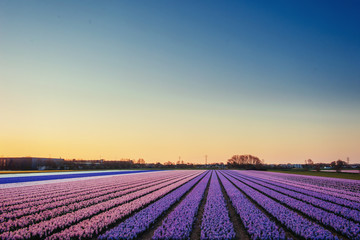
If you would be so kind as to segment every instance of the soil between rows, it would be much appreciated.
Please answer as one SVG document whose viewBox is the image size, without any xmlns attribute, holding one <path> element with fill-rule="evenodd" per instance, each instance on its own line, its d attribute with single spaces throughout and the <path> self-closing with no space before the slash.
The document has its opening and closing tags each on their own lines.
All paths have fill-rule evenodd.
<svg viewBox="0 0 360 240">
<path fill-rule="evenodd" d="M 229 211 L 229 215 L 230 219 L 233 224 L 234 229 L 236 234 L 236 239 L 240 239 L 249 240 L 250 238 L 249 234 L 248 234 L 242 221 L 236 211 L 234 207 L 233 207 L 229 197 L 226 192 L 224 187 L 219 177 L 218 178 L 221 188 L 223 196 L 224 196 L 228 211 Z"/>
<path fill-rule="evenodd" d="M 137 237 L 137 239 L 146 240 L 151 240 L 153 235 L 154 235 L 155 230 L 162 225 L 163 220 L 182 202 L 187 196 L 195 187 L 206 175 L 205 175 L 186 193 L 172 206 L 160 217 L 159 217 L 153 225 L 146 231 L 142 234 Z M 210 182 L 210 177 L 207 186 L 207 190 Z M 205 199 L 205 196 L 206 192 L 205 190 L 204 197 Z M 209 171 L 207 174 L 211 174 Z"/>
<path fill-rule="evenodd" d="M 350 239 L 335 230 L 333 228 L 326 225 L 308 216 L 302 212 L 289 206 L 286 204 L 281 202 L 275 198 L 270 196 L 267 194 L 247 184 L 242 180 L 241 176 L 236 176 L 230 175 L 244 184 L 261 193 L 273 200 L 279 203 L 285 207 L 297 213 L 306 219 L 319 225 L 325 229 L 329 231 L 335 236 L 336 236 L 340 239 Z M 284 225 L 283 227 L 284 231 L 286 228 Z M 273 217 L 274 220 L 278 221 L 277 219 Z M 289 230 L 289 234 L 290 232 L 292 230 Z M 266 211 L 265 208 L 264 211 Z M 281 222 L 280 225 L 282 225 Z M 299 238 L 299 236 L 296 237 Z"/>
<path fill-rule="evenodd" d="M 271 220 L 280 228 L 284 230 L 285 234 L 285 236 L 289 239 L 302 239 L 298 237 L 297 237 L 293 234 L 291 230 L 288 229 L 274 217 L 270 214 L 261 206 L 255 201 L 251 198 L 240 188 L 225 174 L 221 173 L 221 174 L 231 182 L 243 195 L 261 211 Z M 229 174 L 229 175 L 233 177 L 233 176 Z"/>
<path fill-rule="evenodd" d="M 348 207 L 329 201 L 314 197 L 310 195 L 290 189 L 284 188 L 286 187 L 281 187 L 271 183 L 264 181 L 266 180 L 261 180 L 255 179 L 251 177 L 247 176 L 243 177 L 241 177 L 255 184 L 257 184 L 268 189 L 273 191 L 287 196 L 311 205 L 316 208 L 322 209 L 322 210 L 332 214 L 334 214 L 338 216 L 346 219 L 355 223 L 360 223 L 360 222 L 355 220 L 351 218 L 337 213 L 320 206 L 316 205 L 311 202 L 309 202 L 305 201 L 298 197 L 293 196 L 267 186 L 264 184 L 268 184 L 275 187 L 279 187 L 289 191 L 292 191 L 297 193 L 302 194 L 306 196 L 311 197 L 330 203 L 347 208 Z M 352 208 L 348 208 L 349 209 L 354 209 Z"/>
<path fill-rule="evenodd" d="M 221 189 L 229 214 L 230 219 L 233 224 L 236 235 L 236 239 L 244 239 L 248 240 L 251 239 L 234 207 L 233 207 L 230 199 L 226 192 L 222 182 L 221 182 L 218 174 L 222 174 L 226 178 L 248 199 L 260 210 L 285 231 L 287 238 L 298 239 L 303 239 L 302 237 L 295 234 L 278 220 L 265 210 L 265 209 L 249 196 L 239 187 L 235 183 L 234 178 L 251 188 L 261 193 L 302 216 L 310 221 L 314 222 L 333 233 L 333 235 L 343 240 L 348 238 L 331 227 L 328 226 L 321 223 L 302 212 L 293 208 L 286 204 L 281 202 L 274 197 L 272 197 L 265 193 L 255 187 L 249 185 L 251 182 L 276 192 L 282 193 L 262 185 L 261 183 L 256 183 L 251 177 L 239 175 L 234 172 L 211 171 L 207 171 L 190 189 L 161 216 L 151 225 L 149 229 L 137 237 L 137 239 L 144 239 L 148 240 L 151 239 L 155 231 L 162 223 L 165 218 L 181 203 L 201 180 L 208 174 L 216 176 L 220 184 Z M 206 186 L 203 198 L 200 203 L 197 215 L 191 232 L 190 239 L 200 239 L 201 233 L 201 225 L 205 204 L 207 200 L 211 176 L 210 177 Z M 118 223 L 142 210 L 144 208 L 155 202 L 175 190 L 176 189 L 171 190 L 171 191 L 139 209 L 122 219 L 110 227 L 111 228 L 118 224 Z M 100 234 L 110 229 L 108 228 L 100 233 Z M 94 235 L 94 240 L 99 235 Z M 59 232 L 55 230 L 54 233 Z M 144 195 L 150 194 L 148 193 Z"/>
<path fill-rule="evenodd" d="M 213 176 L 210 176 L 208 184 L 207 184 L 203 199 L 202 200 L 200 203 L 200 204 L 196 219 L 194 223 L 192 231 L 190 236 L 190 240 L 196 240 L 200 239 L 201 233 L 201 225 L 204 211 L 205 205 L 207 199 L 210 183 L 211 177 Z M 211 174 L 214 174 L 214 172 L 211 172 Z"/>
<path fill-rule="evenodd" d="M 127 216 L 125 216 L 121 219 L 119 220 L 115 223 L 110 225 L 106 228 L 101 231 L 95 236 L 94 235 L 93 239 L 97 239 L 97 236 L 99 236 L 107 231 L 112 228 L 116 226 L 122 221 L 125 219 L 130 217 L 148 206 L 153 203 L 157 201 L 161 198 L 164 196 L 162 196 L 147 204 L 138 209 Z M 159 190 L 157 189 L 138 197 L 137 197 L 130 201 L 133 201 L 139 198 L 150 194 L 153 192 Z M 84 219 L 83 219 L 75 224 L 77 224 L 84 220 L 89 219 L 93 217 L 102 213 L 103 212 L 101 212 Z M 183 184 L 174 189 L 173 189 L 166 194 L 166 195 L 169 194 L 186 183 L 183 183 Z M 173 183 L 172 184 L 174 184 L 177 182 L 181 181 L 181 180 L 186 177 L 182 177 Z M 62 230 L 54 231 L 51 235 L 61 231 L 65 229 L 60 229 Z M 122 204 L 109 208 L 111 209 L 115 208 L 121 205 Z M 169 185 L 165 185 L 164 187 L 171 185 L 171 184 L 167 184 Z M 194 176 L 195 176 L 195 174 L 191 175 Z M 107 212 L 109 210 L 108 208 Z"/>
</svg>

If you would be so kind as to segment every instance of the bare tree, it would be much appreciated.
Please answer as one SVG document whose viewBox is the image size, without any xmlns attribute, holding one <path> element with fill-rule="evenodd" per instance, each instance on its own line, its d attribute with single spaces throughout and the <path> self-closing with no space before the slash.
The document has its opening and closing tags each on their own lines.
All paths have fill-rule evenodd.
<svg viewBox="0 0 360 240">
<path fill-rule="evenodd" d="M 305 163 L 309 165 L 313 165 L 314 163 L 312 159 L 307 159 L 309 160 L 305 160 Z"/>
<path fill-rule="evenodd" d="M 228 164 L 230 167 L 239 168 L 253 169 L 262 166 L 262 161 L 257 157 L 250 155 L 234 155 L 228 160 Z"/>
</svg>

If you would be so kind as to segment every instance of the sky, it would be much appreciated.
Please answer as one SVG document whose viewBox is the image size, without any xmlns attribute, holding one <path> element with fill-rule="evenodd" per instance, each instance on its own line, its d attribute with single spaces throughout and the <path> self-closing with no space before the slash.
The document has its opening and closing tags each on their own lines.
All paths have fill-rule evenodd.
<svg viewBox="0 0 360 240">
<path fill-rule="evenodd" d="M 143 158 L 147 162 L 176 162 L 180 157 L 184 162 L 203 163 L 207 154 L 209 162 L 225 162 L 234 154 L 253 154 L 268 163 L 301 163 L 310 158 L 315 162 L 328 162 L 349 157 L 351 163 L 360 163 L 360 3 L 355 1 L 208 1 L 17 1 L 0 0 L 0 156 L 21 156 L 99 159 Z"/>
</svg>

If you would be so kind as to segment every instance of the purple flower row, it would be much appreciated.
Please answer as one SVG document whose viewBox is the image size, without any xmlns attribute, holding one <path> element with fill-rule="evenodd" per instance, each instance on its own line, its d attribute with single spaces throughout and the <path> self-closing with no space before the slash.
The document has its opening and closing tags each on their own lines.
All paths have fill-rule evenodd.
<svg viewBox="0 0 360 240">
<path fill-rule="evenodd" d="M 254 177 L 258 177 L 258 178 L 266 181 L 270 181 L 275 184 L 281 184 L 281 186 L 286 186 L 286 188 L 297 191 L 301 191 L 303 193 L 316 197 L 355 209 L 360 210 L 360 196 L 351 196 L 346 194 L 354 194 L 351 192 L 342 191 L 340 194 L 339 190 L 335 189 L 326 188 L 314 185 L 303 183 L 296 182 L 278 178 L 273 177 L 272 174 L 266 173 L 260 174 L 253 171 L 246 171 L 241 174 L 244 175 Z"/>
<path fill-rule="evenodd" d="M 280 222 L 297 235 L 307 239 L 338 239 L 333 236 L 331 232 L 327 230 L 315 223 L 303 217 L 297 213 L 293 211 L 279 203 L 266 196 L 258 191 L 246 185 L 229 174 L 227 172 L 225 175 L 238 187 L 252 199 L 258 203 L 262 207 Z"/>
<path fill-rule="evenodd" d="M 40 222 L 29 226 L 25 228 L 19 229 L 13 232 L 9 231 L 1 234 L 0 238 L 10 238 L 15 235 L 18 234 L 26 238 L 34 238 L 38 237 L 42 238 L 49 235 L 53 232 L 63 229 L 95 215 L 107 211 L 125 203 L 133 202 L 144 196 L 149 196 L 149 193 L 162 191 L 163 189 L 167 189 L 177 185 L 185 181 L 189 180 L 189 178 L 193 178 L 193 173 L 192 175 L 184 174 L 186 176 L 180 177 L 176 180 L 160 184 L 147 188 L 137 191 L 106 201 L 84 208 L 79 209 L 75 209 L 75 211 L 56 217 L 54 217 L 49 220 Z"/>
<path fill-rule="evenodd" d="M 266 182 L 262 180 L 258 180 L 258 178 L 252 177 L 250 178 L 246 176 L 242 175 L 244 178 L 260 185 L 279 192 L 281 193 L 297 199 L 303 201 L 307 202 L 315 206 L 320 207 L 328 211 L 330 211 L 339 215 L 341 215 L 346 218 L 355 220 L 356 221 L 360 221 L 360 212 L 356 210 L 345 207 L 329 202 L 310 196 L 303 194 L 300 192 L 289 190 L 284 187 L 283 186 L 279 187 L 280 184 L 273 185 L 275 184 L 271 182 L 270 181 Z"/>
<path fill-rule="evenodd" d="M 131 186 L 135 182 L 139 182 L 138 177 L 136 176 L 140 176 L 141 182 L 151 181 L 151 178 L 162 176 L 169 176 L 168 172 L 162 172 L 157 175 L 132 175 L 126 177 L 124 176 L 115 176 L 112 178 L 107 178 L 109 177 L 93 180 L 89 180 L 85 181 L 83 180 L 65 183 L 47 184 L 36 186 L 21 188 L 21 191 L 16 191 L 23 193 L 20 198 L 8 191 L 11 190 L 15 190 L 14 188 L 4 189 L 11 196 L 7 199 L 3 199 L 1 203 L 0 213 L 7 212 L 28 207 L 50 202 L 57 200 L 62 200 L 90 192 L 88 191 L 96 192 L 100 190 L 120 186 Z M 176 174 L 172 174 L 171 177 L 176 177 Z M 55 185 L 53 190 L 52 185 Z"/>
<path fill-rule="evenodd" d="M 360 196 L 354 196 L 352 192 L 348 192 L 344 191 L 339 192 L 339 190 L 322 187 L 304 183 L 299 183 L 288 181 L 278 180 L 274 180 L 274 182 L 277 182 L 284 183 L 289 186 L 306 190 L 310 192 L 313 192 L 318 195 L 324 197 L 329 197 L 330 201 L 334 201 L 336 203 L 346 206 L 354 208 L 359 210 L 360 208 Z"/>
<path fill-rule="evenodd" d="M 332 178 L 313 176 L 298 175 L 282 173 L 270 173 L 269 174 L 278 177 L 276 178 L 284 179 L 292 181 L 299 183 L 304 183 L 313 185 L 332 189 L 348 194 L 353 194 L 351 195 L 356 196 L 360 197 L 360 181 L 356 180 L 336 178 Z"/>
<path fill-rule="evenodd" d="M 269 196 L 278 200 L 279 202 L 299 211 L 323 224 L 331 227 L 337 231 L 348 237 L 352 239 L 360 239 L 360 225 L 341 217 L 329 212 L 325 211 L 324 210 L 313 206 L 309 204 L 275 191 L 245 179 L 246 178 L 242 178 L 241 181 L 249 186 L 254 188 L 259 191 Z"/>
<path fill-rule="evenodd" d="M 106 187 L 103 190 L 99 189 L 95 189 L 98 191 L 91 190 L 77 194 L 73 197 L 62 199 L 55 198 L 52 203 L 45 200 L 39 200 L 35 206 L 19 209 L 1 214 L 0 215 L 0 229 L 2 229 L 3 223 L 9 220 L 18 221 L 18 218 L 22 217 L 21 222 L 24 222 L 24 219 L 32 219 L 34 220 L 39 218 L 38 215 L 53 217 L 55 212 L 59 212 L 59 208 L 63 208 L 65 212 L 61 211 L 60 210 L 61 214 L 65 214 L 66 210 L 73 211 L 73 207 L 80 204 L 85 206 L 91 204 L 91 202 L 97 203 L 105 200 L 119 196 L 119 194 L 123 194 L 132 191 L 143 188 L 147 185 L 149 185 L 148 179 L 143 179 L 140 181 L 134 181 L 133 185 L 124 185 L 114 186 L 110 188 Z M 150 185 L 159 182 L 171 180 L 172 178 L 167 177 L 159 178 L 153 177 L 150 182 Z M 8 223 L 12 226 L 14 224 Z"/>
<path fill-rule="evenodd" d="M 0 233 L 7 231 L 12 231 L 18 228 L 22 228 L 32 224 L 37 223 L 41 221 L 45 221 L 58 216 L 78 210 L 82 208 L 88 207 L 92 205 L 97 204 L 108 201 L 112 199 L 120 197 L 123 195 L 138 191 L 152 186 L 156 186 L 161 183 L 165 182 L 165 184 L 169 182 L 166 178 L 166 180 L 161 179 L 160 181 L 156 181 L 145 184 L 141 184 L 140 186 L 136 185 L 133 187 L 128 187 L 124 189 L 115 189 L 109 193 L 104 195 L 100 195 L 100 196 L 96 193 L 89 194 L 78 196 L 73 202 L 73 199 L 61 201 L 56 202 L 48 204 L 43 204 L 49 208 L 34 214 L 30 214 L 27 210 L 22 211 L 24 216 L 17 219 L 12 219 L 8 221 L 0 223 Z"/>
<path fill-rule="evenodd" d="M 204 173 L 185 184 L 172 192 L 163 197 L 159 200 L 127 219 L 121 223 L 116 227 L 108 231 L 104 234 L 99 237 L 101 239 L 133 239 L 139 236 L 143 232 L 149 228 L 151 224 L 155 222 L 158 218 L 176 202 L 207 173 Z"/>
<path fill-rule="evenodd" d="M 99 214 L 80 222 L 76 224 L 73 224 L 68 228 L 58 233 L 52 235 L 47 239 L 74 239 L 93 238 L 109 227 L 135 211 L 142 208 L 147 205 L 157 200 L 177 188 L 186 183 L 201 173 L 203 171 L 197 171 L 196 175 L 192 175 L 185 178 L 177 182 L 142 196 L 134 200 L 121 205 L 114 208 L 108 209 Z"/>
<path fill-rule="evenodd" d="M 12 201 L 9 200 L 7 203 L 7 206 L 1 208 L 2 213 L 12 212 L 15 210 L 21 210 L 27 208 L 45 204 L 46 203 L 51 203 L 55 201 L 60 201 L 76 197 L 80 195 L 86 194 L 90 194 L 94 192 L 102 191 L 116 187 L 130 186 L 133 185 L 129 182 L 126 184 L 113 184 L 110 186 L 106 185 L 106 183 L 102 183 L 101 185 L 88 186 L 88 184 L 86 188 L 79 190 L 73 189 L 66 187 L 67 183 L 62 183 L 65 185 L 64 188 L 57 193 L 40 193 L 36 196 L 32 196 L 24 199 L 15 199 Z"/>
<path fill-rule="evenodd" d="M 230 199 L 233 206 L 240 217 L 247 231 L 251 237 L 251 239 L 286 239 L 285 233 L 282 229 L 277 227 L 275 223 L 272 221 L 261 211 L 252 203 L 247 199 L 245 195 L 240 192 L 234 185 L 221 174 L 219 174 L 220 179 Z"/>
<path fill-rule="evenodd" d="M 43 195 L 41 194 L 55 193 L 64 190 L 63 182 L 53 182 L 53 180 L 45 180 L 38 184 L 28 186 L 19 186 L 17 183 L 17 187 L 3 188 L 0 189 L 0 198 L 1 206 L 6 199 L 12 200 L 15 199 L 26 198 L 30 195 L 36 196 L 38 194 Z M 90 177 L 86 177 L 86 179 L 80 178 L 72 178 L 71 177 L 72 181 L 65 181 L 69 184 L 69 188 L 80 189 L 85 189 L 92 186 L 92 187 L 96 186 L 97 180 L 106 181 L 106 179 L 112 179 L 113 181 L 108 181 L 108 184 L 118 184 L 131 178 L 135 180 L 137 174 L 115 175 L 100 175 L 98 176 Z M 167 171 L 158 171 L 151 174 L 146 174 L 148 177 L 159 174 Z M 32 176 L 33 180 L 37 177 L 36 176 Z M 79 183 L 76 186 L 75 182 Z M 139 173 L 142 175 L 141 170 Z M 70 175 L 65 173 L 64 175 Z M 135 174 L 137 171 L 134 171 Z"/>
<path fill-rule="evenodd" d="M 283 179 L 277 179 L 277 181 L 283 182 L 289 184 L 289 185 L 293 185 L 297 187 L 299 186 L 302 188 L 314 191 L 331 195 L 337 197 L 345 199 L 352 201 L 360 202 L 360 194 L 358 193 L 351 192 L 344 190 L 326 187 L 319 186 L 307 183 L 301 182 L 292 181 Z"/>
<path fill-rule="evenodd" d="M 213 172 L 210 182 L 210 185 L 204 210 L 201 226 L 201 239 L 231 239 L 235 238 L 235 233 L 232 222 L 230 220 L 224 197 L 223 196 L 216 172 Z"/>
<path fill-rule="evenodd" d="M 163 221 L 161 226 L 156 229 L 152 238 L 153 239 L 189 239 L 195 219 L 196 215 L 198 211 L 201 200 L 203 199 L 205 190 L 210 178 L 210 174 L 207 174 L 194 188 L 186 197 Z"/>
<path fill-rule="evenodd" d="M 5 195 L 0 198 L 1 202 L 0 205 L 0 209 L 12 205 L 16 205 L 20 203 L 37 201 L 35 200 L 40 199 L 44 199 L 56 197 L 61 196 L 65 194 L 79 192 L 88 190 L 90 188 L 100 188 L 94 180 L 78 180 L 80 181 L 61 183 L 43 184 L 39 185 L 22 187 L 15 188 L 1 189 L 0 191 Z M 108 178 L 103 178 L 102 181 L 107 183 L 109 186 L 113 186 L 119 184 L 118 182 L 110 182 Z"/>
</svg>

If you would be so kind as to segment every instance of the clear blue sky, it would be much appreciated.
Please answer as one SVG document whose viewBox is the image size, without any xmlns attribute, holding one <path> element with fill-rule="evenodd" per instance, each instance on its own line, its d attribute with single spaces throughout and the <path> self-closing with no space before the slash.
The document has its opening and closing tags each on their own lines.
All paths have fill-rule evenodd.
<svg viewBox="0 0 360 240">
<path fill-rule="evenodd" d="M 360 163 L 359 137 L 360 128 L 360 3 L 356 1 L 220 1 L 33 1 L 0 1 L 0 84 L 1 88 L 0 107 L 0 155 L 22 156 L 26 155 L 86 158 L 143 158 L 149 161 L 176 161 L 180 155 L 185 161 L 200 162 L 208 153 L 210 162 L 225 161 L 234 154 L 254 154 L 270 163 L 302 162 L 309 157 L 317 163 L 349 158 Z"/>
</svg>

